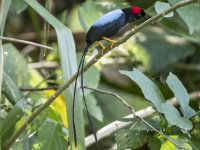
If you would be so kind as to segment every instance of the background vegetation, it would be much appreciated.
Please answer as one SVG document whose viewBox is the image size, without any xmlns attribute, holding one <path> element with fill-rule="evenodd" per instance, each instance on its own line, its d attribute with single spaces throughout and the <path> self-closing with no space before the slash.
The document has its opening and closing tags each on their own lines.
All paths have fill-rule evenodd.
<svg viewBox="0 0 200 150">
<path fill-rule="evenodd" d="M 140 149 L 170 149 L 174 150 L 179 148 L 199 150 L 200 131 L 199 102 L 200 91 L 199 87 L 200 81 L 200 10 L 199 1 L 191 0 L 191 5 L 186 5 L 166 15 L 165 14 L 154 20 L 147 26 L 140 28 L 135 27 L 179 2 L 180 0 L 157 1 L 133 0 L 122 1 L 116 0 L 109 1 L 91 0 L 55 0 L 38 1 L 32 0 L 2 0 L 0 13 L 0 96 L 1 126 L 0 130 L 1 140 L 1 148 L 5 150 L 10 148 L 16 150 L 42 149 L 49 150 L 80 149 L 95 149 L 123 149 L 127 148 Z M 97 58 L 102 57 L 94 66 L 92 57 L 98 53 L 99 48 L 94 46 L 90 50 L 90 54 L 86 57 L 89 64 L 86 68 L 91 68 L 84 73 L 85 85 L 94 90 L 86 90 L 86 98 L 96 131 L 117 120 L 121 120 L 117 126 L 112 126 L 97 136 L 101 139 L 97 144 L 93 143 L 94 139 L 89 136 L 90 130 L 82 103 L 81 92 L 77 92 L 76 119 L 78 139 L 78 148 L 73 146 L 72 116 L 71 112 L 73 87 L 71 83 L 74 79 L 81 53 L 86 46 L 85 39 L 86 32 L 96 19 L 107 12 L 117 8 L 122 8 L 131 5 L 135 5 L 144 9 L 147 13 L 147 17 L 133 26 L 133 31 L 129 30 L 128 35 L 140 31 L 126 42 L 115 48 L 102 56 L 98 54 Z M 138 111 L 149 106 L 155 108 L 156 112 L 146 109 L 141 113 L 135 113 L 139 116 L 146 116 L 147 123 L 140 119 L 122 118 L 132 113 L 129 109 Z M 180 106 L 174 107 L 164 102 L 175 96 Z M 105 93 L 105 91 L 121 97 L 121 102 L 111 95 Z M 93 91 L 100 88 L 103 92 Z M 124 35 L 119 38 L 124 39 L 128 36 Z M 7 39 L 3 37 L 11 37 L 14 39 Z M 53 96 L 58 96 L 55 102 Z M 112 128 L 117 130 L 109 132 Z M 121 129 L 123 123 L 125 128 Z M 66 92 L 61 92 L 66 88 Z M 35 43 L 26 43 L 30 41 Z M 154 127 L 148 126 L 148 123 Z"/>
</svg>

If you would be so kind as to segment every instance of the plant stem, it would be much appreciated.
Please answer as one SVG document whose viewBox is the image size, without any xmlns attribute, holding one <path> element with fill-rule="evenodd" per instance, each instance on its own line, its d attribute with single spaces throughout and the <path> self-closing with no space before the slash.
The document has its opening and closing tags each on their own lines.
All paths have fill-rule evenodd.
<svg viewBox="0 0 200 150">
<path fill-rule="evenodd" d="M 128 39 L 142 29 L 152 23 L 159 20 L 161 18 L 167 14 L 179 8 L 196 2 L 198 0 L 185 0 L 176 4 L 167 10 L 149 19 L 140 25 L 133 29 L 135 30 L 133 31 L 128 34 L 122 39 L 115 43 L 112 47 L 113 48 L 107 47 L 104 51 L 104 53 L 101 52 L 99 53 L 90 61 L 84 66 L 83 71 L 85 71 L 88 69 L 100 59 L 104 55 L 112 49 L 127 41 Z M 35 118 L 45 109 L 64 91 L 66 89 L 75 81 L 77 74 L 76 72 L 68 81 L 68 82 L 61 86 L 47 101 L 33 112 L 22 125 L 14 134 L 5 145 L 5 148 L 2 150 L 9 150 L 11 146 L 21 134 L 33 120 Z M 33 43 L 36 47 L 35 43 Z M 29 43 L 31 44 L 33 42 Z M 38 47 L 40 45 L 39 43 Z M 26 43 L 28 44 L 27 41 Z M 80 76 L 80 73 L 79 74 Z"/>
</svg>

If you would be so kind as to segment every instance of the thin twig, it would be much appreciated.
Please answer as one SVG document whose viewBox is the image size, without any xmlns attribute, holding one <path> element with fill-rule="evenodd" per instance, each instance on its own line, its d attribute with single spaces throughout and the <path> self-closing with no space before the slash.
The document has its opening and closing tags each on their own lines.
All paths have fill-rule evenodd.
<svg viewBox="0 0 200 150">
<path fill-rule="evenodd" d="M 179 8 L 196 2 L 198 0 L 185 0 L 176 4 L 167 10 L 149 19 L 140 25 L 135 28 L 134 31 L 131 32 L 125 36 L 124 37 L 124 38 L 120 40 L 113 45 L 113 48 L 109 47 L 105 48 L 103 55 L 102 52 L 99 53 L 91 60 L 84 66 L 83 71 L 84 72 L 88 69 L 100 59 L 104 55 L 112 49 L 116 47 L 125 42 L 132 36 L 145 27 L 154 22 L 157 21 L 165 15 Z M 64 91 L 66 89 L 75 81 L 77 75 L 77 71 L 68 81 L 68 82 L 61 86 L 45 103 L 36 109 L 35 110 L 27 119 L 21 126 L 13 135 L 8 141 L 3 150 L 9 150 L 9 149 L 11 146 L 27 127 L 33 120 L 34 119 L 45 109 Z M 79 74 L 80 76 L 80 73 Z"/>
<path fill-rule="evenodd" d="M 141 117 L 136 114 L 132 106 L 128 104 L 125 100 L 116 93 L 106 91 L 94 88 L 86 87 L 88 86 L 83 86 L 83 88 L 95 91 L 100 93 L 103 94 L 111 95 L 115 97 L 121 102 L 123 103 L 125 107 L 126 107 L 130 110 L 134 117 L 138 119 L 139 120 L 140 120 L 148 126 L 153 130 L 158 133 L 171 142 L 178 148 L 182 148 L 182 149 L 184 148 L 179 145 L 169 137 L 162 132 L 158 130 L 145 120 Z"/>
<path fill-rule="evenodd" d="M 36 43 L 29 41 L 21 40 L 13 38 L 8 37 L 4 37 L 0 36 L 0 39 L 3 40 L 13 42 L 21 43 L 31 45 L 42 48 L 50 50 L 53 50 L 53 48 L 48 46 Z"/>
<path fill-rule="evenodd" d="M 53 61 L 40 61 L 42 62 L 30 63 L 29 66 L 30 68 L 35 69 L 52 69 L 60 67 L 59 66 L 59 64 L 57 62 Z"/>
<path fill-rule="evenodd" d="M 132 122 L 127 122 L 119 121 L 117 120 L 100 129 L 96 132 L 98 139 L 100 140 L 108 136 L 109 136 L 114 133 L 120 129 L 124 128 L 130 125 L 131 123 Z M 151 116 L 155 111 L 152 107 L 148 107 L 136 112 L 134 112 L 135 116 L 138 116 L 139 118 L 139 119 Z M 85 138 L 86 147 L 88 147 L 93 144 L 95 143 L 95 141 L 92 134 Z M 190 101 L 195 99 L 200 98 L 200 91 L 196 91 L 189 94 L 189 97 Z M 173 105 L 177 105 L 179 104 L 175 97 L 174 98 L 168 99 L 166 103 Z M 132 114 L 125 117 L 123 118 L 126 119 L 130 119 L 134 116 Z M 108 92 L 104 93 L 107 94 L 108 94 Z M 113 95 L 112 93 L 111 95 Z"/>
<path fill-rule="evenodd" d="M 40 91 L 51 90 L 55 90 L 59 89 L 59 86 L 51 86 L 53 87 L 39 88 L 20 88 L 21 91 Z"/>
</svg>

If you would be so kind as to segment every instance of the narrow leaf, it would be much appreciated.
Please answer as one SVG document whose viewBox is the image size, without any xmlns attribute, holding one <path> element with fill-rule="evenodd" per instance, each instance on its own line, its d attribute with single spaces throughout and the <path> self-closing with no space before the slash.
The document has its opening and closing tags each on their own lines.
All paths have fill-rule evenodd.
<svg viewBox="0 0 200 150">
<path fill-rule="evenodd" d="M 0 36 L 2 36 L 4 31 L 4 28 L 7 16 L 12 0 L 2 0 L 0 4 L 1 8 L 0 9 Z M 1 96 L 2 86 L 3 70 L 3 52 L 4 54 L 3 50 L 2 43 L 0 39 L 0 103 L 1 101 Z"/>
<path fill-rule="evenodd" d="M 42 17 L 51 25 L 55 28 L 57 34 L 59 49 L 63 74 L 64 84 L 77 70 L 76 57 L 74 40 L 72 34 L 72 32 L 58 20 L 52 15 L 35 0 L 25 0 L 28 4 L 29 5 Z M 74 144 L 70 146 L 72 149 L 85 149 L 84 136 L 84 124 L 82 107 L 82 103 L 80 97 L 80 93 L 78 90 L 77 93 L 76 97 L 77 97 L 75 105 L 75 119 L 77 134 L 77 142 L 78 144 L 76 148 L 75 148 Z M 74 143 L 72 119 L 72 107 L 73 85 L 71 85 L 64 93 L 66 103 L 69 127 L 69 135 L 71 140 L 72 140 L 71 144 Z M 80 84 L 78 82 L 78 88 Z"/>
</svg>

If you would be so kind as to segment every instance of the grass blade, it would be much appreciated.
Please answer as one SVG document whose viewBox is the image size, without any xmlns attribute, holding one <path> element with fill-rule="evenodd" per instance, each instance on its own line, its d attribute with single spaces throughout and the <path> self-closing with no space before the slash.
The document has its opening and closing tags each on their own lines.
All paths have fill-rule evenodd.
<svg viewBox="0 0 200 150">
<path fill-rule="evenodd" d="M 52 15 L 36 1 L 34 0 L 25 0 L 28 4 L 29 5 L 42 17 L 51 25 L 55 28 L 57 35 L 59 48 L 60 56 L 64 82 L 66 82 L 77 70 L 76 57 L 74 39 L 73 40 L 72 32 L 58 20 Z M 76 96 L 78 101 L 76 103 L 76 107 L 75 111 L 76 117 L 75 119 L 77 132 L 77 143 L 78 141 L 77 149 L 85 149 L 84 140 L 84 125 L 82 109 L 82 105 L 79 92 L 77 92 L 78 95 Z M 73 85 L 71 85 L 64 93 L 67 107 L 67 111 L 69 126 L 69 134 L 70 136 L 72 149 L 76 149 L 72 143 L 74 143 L 73 138 L 72 114 L 72 99 Z"/>
</svg>

